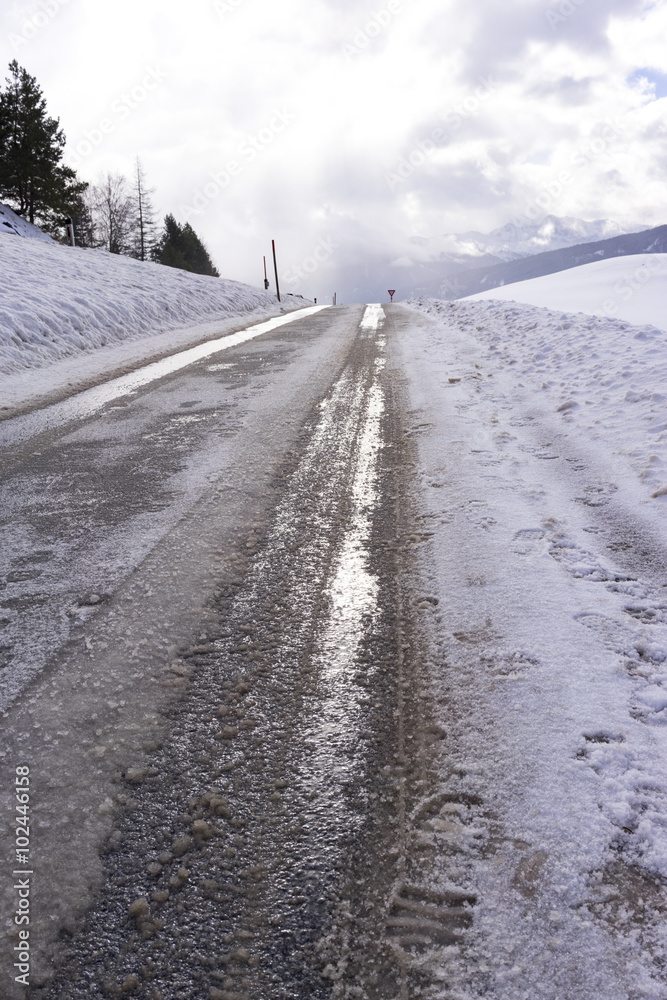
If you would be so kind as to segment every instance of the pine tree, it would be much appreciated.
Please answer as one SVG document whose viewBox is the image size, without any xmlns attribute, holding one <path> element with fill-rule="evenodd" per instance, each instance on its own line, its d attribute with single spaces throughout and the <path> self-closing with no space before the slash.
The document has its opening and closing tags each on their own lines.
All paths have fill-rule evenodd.
<svg viewBox="0 0 667 1000">
<path fill-rule="evenodd" d="M 98 248 L 100 244 L 96 229 L 94 213 L 94 192 L 89 189 L 77 197 L 69 212 L 74 226 L 76 245 L 85 248 Z"/>
<path fill-rule="evenodd" d="M 134 181 L 133 207 L 134 211 L 134 237 L 131 252 L 132 256 L 143 261 L 151 258 L 156 239 L 156 230 L 155 211 L 152 203 L 151 196 L 155 189 L 147 187 L 144 172 L 139 157 L 136 161 L 136 171 Z"/>
<path fill-rule="evenodd" d="M 214 266 L 206 248 L 188 222 L 183 227 L 177 223 L 173 215 L 168 214 L 165 219 L 163 232 L 155 250 L 154 259 L 165 265 L 219 278 L 219 273 Z"/>
<path fill-rule="evenodd" d="M 48 228 L 62 230 L 62 217 L 67 214 L 88 185 L 78 181 L 74 170 L 62 164 L 65 137 L 58 120 L 48 116 L 44 97 L 36 80 L 14 60 L 9 66 L 11 76 L 6 79 L 7 88 L 0 92 L 0 195 L 22 216 L 32 223 L 41 222 Z"/>
</svg>

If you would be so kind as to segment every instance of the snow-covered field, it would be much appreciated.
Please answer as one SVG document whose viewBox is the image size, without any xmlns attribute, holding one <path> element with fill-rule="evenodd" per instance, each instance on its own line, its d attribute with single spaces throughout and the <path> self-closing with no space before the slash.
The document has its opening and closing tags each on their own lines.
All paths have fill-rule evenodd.
<svg viewBox="0 0 667 1000">
<path fill-rule="evenodd" d="M 201 276 L 149 262 L 142 262 L 102 251 L 68 247 L 45 238 L 19 238 L 27 232 L 0 238 L 0 405 L 7 411 L 62 389 L 82 388 L 99 377 L 118 373 L 135 364 L 239 328 L 239 318 L 257 320 L 306 305 L 305 300 L 291 295 L 280 306 L 272 293 L 234 281 Z M 11 220 L 18 218 L 4 208 L 3 213 Z"/>
<path fill-rule="evenodd" d="M 667 254 L 638 254 L 604 260 L 548 275 L 519 282 L 469 296 L 467 301 L 486 301 L 491 300 L 519 302 L 555 310 L 613 317 L 638 325 L 650 324 L 667 331 Z"/>
<path fill-rule="evenodd" d="M 410 304 L 469 336 L 516 379 L 517 391 L 527 398 L 532 394 L 536 408 L 548 415 L 562 432 L 605 455 L 605 459 L 627 483 L 635 482 L 643 497 L 667 495 L 667 333 L 653 326 L 634 326 L 619 320 L 559 312 L 512 302 L 462 300 L 452 303 L 431 299 L 414 301 Z"/>
<path fill-rule="evenodd" d="M 479 897 L 475 936 L 471 948 L 443 958 L 442 976 L 454 996 L 492 996 L 498 1000 L 561 1000 L 575 996 L 614 999 L 667 996 L 662 963 L 667 945 L 663 913 L 667 866 L 667 407 L 667 334 L 657 329 L 512 303 L 428 300 L 411 304 L 440 322 L 416 321 L 401 345 L 401 366 L 407 374 L 425 526 L 432 532 L 430 586 L 438 604 L 435 678 L 449 748 L 442 772 L 444 809 L 459 808 L 452 828 L 461 845 L 453 868 L 443 842 L 440 877 Z"/>
</svg>

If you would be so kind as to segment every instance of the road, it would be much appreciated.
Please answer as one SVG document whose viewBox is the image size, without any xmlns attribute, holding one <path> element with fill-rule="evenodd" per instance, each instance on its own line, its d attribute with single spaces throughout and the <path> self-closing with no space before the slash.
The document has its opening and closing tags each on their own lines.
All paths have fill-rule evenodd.
<svg viewBox="0 0 667 1000">
<path fill-rule="evenodd" d="M 396 959 L 402 941 L 435 920 L 437 937 L 449 941 L 469 921 L 468 900 L 408 886 L 405 854 L 406 776 L 417 768 L 428 783 L 428 746 L 441 735 L 421 706 L 416 632 L 403 574 L 421 537 L 412 530 L 397 372 L 387 369 L 385 315 L 376 307 L 322 311 L 113 400 L 91 415 L 32 431 L 27 441 L 6 423 L 3 522 L 5 643 L 4 788 L 19 760 L 30 765 L 34 856 L 32 985 L 36 995 L 78 997 L 131 991 L 138 975 L 146 995 L 211 996 L 327 996 L 340 978 L 366 983 L 371 995 L 384 996 L 408 982 Z M 4 898 L 5 918 L 15 904 L 10 890 Z"/>
<path fill-rule="evenodd" d="M 654 685 L 660 650 L 641 636 L 662 627 L 665 545 L 583 450 L 558 429 L 492 356 L 401 306 L 349 306 L 310 312 L 148 381 L 144 377 L 2 423 L 2 743 L 0 833 L 12 845 L 15 768 L 30 768 L 30 989 L 8 983 L 7 997 L 71 1000 L 90 996 L 230 1000 L 337 997 L 373 1000 L 494 996 L 495 1000 L 666 997 L 663 958 L 665 887 L 656 859 L 665 818 L 659 792 L 665 773 L 663 729 L 630 698 Z M 11 968 L 18 933 L 16 883 L 5 878 L 0 892 L 2 968 Z"/>
</svg>

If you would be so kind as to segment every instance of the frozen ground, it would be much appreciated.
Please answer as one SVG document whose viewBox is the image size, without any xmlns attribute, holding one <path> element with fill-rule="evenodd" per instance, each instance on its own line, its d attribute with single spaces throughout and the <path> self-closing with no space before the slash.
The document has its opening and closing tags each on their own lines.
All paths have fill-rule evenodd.
<svg viewBox="0 0 667 1000">
<path fill-rule="evenodd" d="M 637 254 L 588 264 L 553 274 L 523 281 L 469 296 L 467 301 L 510 301 L 544 307 L 555 310 L 613 317 L 638 325 L 649 324 L 667 331 L 667 254 Z"/>
<path fill-rule="evenodd" d="M 414 307 L 445 322 L 446 327 L 468 337 L 498 363 L 500 370 L 511 372 L 518 394 L 533 401 L 539 412 L 549 415 L 557 428 L 586 447 L 594 447 L 629 487 L 639 488 L 644 499 L 655 492 L 667 491 L 667 332 L 651 325 L 637 326 L 614 319 L 567 313 L 512 302 L 461 300 L 455 303 L 430 299 L 413 301 Z M 434 360 L 441 356 L 441 349 L 433 347 Z"/>
<path fill-rule="evenodd" d="M 407 372 L 425 523 L 431 531 L 431 588 L 439 602 L 433 651 L 434 687 L 440 697 L 440 722 L 449 734 L 441 766 L 441 791 L 423 828 L 433 843 L 443 884 L 454 878 L 479 900 L 469 945 L 440 956 L 443 996 L 539 999 L 667 997 L 665 910 L 667 875 L 667 532 L 665 528 L 665 334 L 654 329 L 497 302 L 428 303 L 414 304 L 438 321 L 416 315 L 400 345 L 401 366 Z"/>
</svg>

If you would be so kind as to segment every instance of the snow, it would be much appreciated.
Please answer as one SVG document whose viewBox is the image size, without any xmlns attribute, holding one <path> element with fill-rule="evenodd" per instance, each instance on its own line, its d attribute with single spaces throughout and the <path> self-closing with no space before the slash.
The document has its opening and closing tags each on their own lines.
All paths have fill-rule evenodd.
<svg viewBox="0 0 667 1000">
<path fill-rule="evenodd" d="M 31 239 L 37 239 L 47 243 L 53 244 L 55 241 L 38 227 L 32 224 L 17 214 L 10 208 L 2 203 L 0 203 L 0 234 L 9 234 Z"/>
<path fill-rule="evenodd" d="M 265 314 L 291 310 L 305 301 L 291 296 L 280 309 L 273 294 L 238 282 L 202 276 L 97 250 L 81 249 L 35 239 L 4 239 L 0 241 L 0 373 L 8 375 L 47 367 L 64 358 L 73 360 L 120 343 L 126 344 L 175 330 L 261 311 Z"/>
<path fill-rule="evenodd" d="M 471 944 L 450 955 L 441 970 L 452 996 L 545 1000 L 582 995 L 624 1000 L 629 996 L 665 997 L 661 959 L 667 940 L 661 909 L 667 870 L 667 636 L 665 495 L 667 449 L 667 333 L 653 326 L 632 326 L 622 320 L 556 312 L 535 306 L 484 300 L 412 301 L 414 319 L 398 342 L 400 368 L 406 373 L 424 526 L 433 533 L 425 571 L 430 592 L 439 599 L 432 657 L 440 724 L 449 735 L 442 765 L 442 793 L 480 802 L 475 819 L 476 838 L 451 861 L 444 848 L 439 854 L 441 884 L 453 880 L 478 896 Z"/>
<path fill-rule="evenodd" d="M 453 303 L 424 299 L 414 304 L 429 314 L 441 317 L 485 346 L 502 366 L 512 366 L 518 384 L 533 392 L 540 408 L 573 436 L 603 452 L 609 465 L 626 470 L 624 475 L 635 478 L 644 500 L 667 484 L 667 333 L 652 326 L 633 326 L 617 320 L 555 312 L 537 307 L 504 302 L 463 300 Z M 664 503 L 667 497 L 654 497 Z"/>
<path fill-rule="evenodd" d="M 614 317 L 636 324 L 651 324 L 667 331 L 667 254 L 637 254 L 599 261 L 552 274 L 515 283 L 469 296 L 470 301 L 498 300 L 519 302 L 558 310 Z"/>
</svg>

